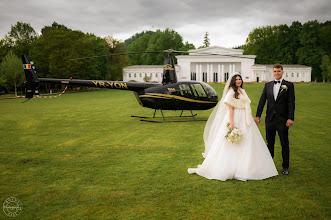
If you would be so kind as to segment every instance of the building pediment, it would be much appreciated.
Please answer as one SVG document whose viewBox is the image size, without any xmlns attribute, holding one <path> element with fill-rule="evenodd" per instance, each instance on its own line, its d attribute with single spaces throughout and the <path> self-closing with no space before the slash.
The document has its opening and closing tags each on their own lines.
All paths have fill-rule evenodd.
<svg viewBox="0 0 331 220">
<path fill-rule="evenodd" d="M 211 46 L 213 47 L 209 47 L 197 49 L 189 50 L 189 55 L 201 55 L 205 54 L 207 55 L 214 54 L 218 54 L 223 55 L 221 54 L 228 55 L 233 54 L 237 55 L 241 55 L 243 54 L 243 50 L 241 49 L 236 49 L 228 48 L 217 46 Z"/>
</svg>

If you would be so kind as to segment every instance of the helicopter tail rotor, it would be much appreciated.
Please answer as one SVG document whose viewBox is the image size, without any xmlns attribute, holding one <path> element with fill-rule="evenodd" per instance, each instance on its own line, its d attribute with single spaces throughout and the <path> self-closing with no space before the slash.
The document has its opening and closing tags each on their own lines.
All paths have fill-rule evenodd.
<svg viewBox="0 0 331 220">
<path fill-rule="evenodd" d="M 26 79 L 26 94 L 25 98 L 32 98 L 36 91 L 39 83 L 39 80 L 37 75 L 35 71 L 33 63 L 31 63 L 26 55 L 22 55 L 22 59 L 23 65 L 24 70 Z"/>
</svg>

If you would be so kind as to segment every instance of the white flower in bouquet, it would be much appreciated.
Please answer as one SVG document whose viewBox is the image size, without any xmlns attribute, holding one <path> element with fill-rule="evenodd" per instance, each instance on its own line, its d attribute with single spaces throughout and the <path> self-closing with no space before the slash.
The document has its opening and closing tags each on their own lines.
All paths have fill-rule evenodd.
<svg viewBox="0 0 331 220">
<path fill-rule="evenodd" d="M 226 135 L 225 138 L 231 143 L 239 143 L 243 135 L 239 128 L 235 127 L 235 128 L 229 130 Z M 229 123 L 228 124 L 229 126 Z"/>
</svg>

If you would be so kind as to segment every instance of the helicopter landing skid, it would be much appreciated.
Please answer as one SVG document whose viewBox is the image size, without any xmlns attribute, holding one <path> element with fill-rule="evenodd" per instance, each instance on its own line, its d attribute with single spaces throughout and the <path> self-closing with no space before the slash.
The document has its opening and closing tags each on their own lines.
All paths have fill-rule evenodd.
<svg viewBox="0 0 331 220">
<path fill-rule="evenodd" d="M 151 122 L 157 123 L 174 122 L 183 122 L 200 121 L 206 121 L 208 120 L 196 119 L 195 120 L 195 116 L 198 114 L 193 114 L 192 110 L 188 110 L 191 112 L 191 116 L 182 116 L 184 110 L 183 109 L 180 115 L 181 116 L 171 116 L 167 117 L 168 118 L 192 118 L 190 117 L 194 118 L 190 120 L 166 120 L 166 117 L 165 117 L 164 116 L 162 109 L 159 109 L 161 113 L 162 117 L 155 117 L 156 112 L 157 110 L 155 109 L 153 117 L 135 116 L 130 116 L 132 117 L 141 118 L 140 121 Z M 164 121 L 156 120 L 147 120 L 150 118 L 156 119 L 158 118 L 162 118 L 163 120 Z"/>
</svg>

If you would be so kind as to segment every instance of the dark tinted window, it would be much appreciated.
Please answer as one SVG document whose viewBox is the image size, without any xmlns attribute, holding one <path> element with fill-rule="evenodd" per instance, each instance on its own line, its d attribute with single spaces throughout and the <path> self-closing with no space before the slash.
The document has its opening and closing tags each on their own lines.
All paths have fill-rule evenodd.
<svg viewBox="0 0 331 220">
<path fill-rule="evenodd" d="M 208 97 L 207 96 L 203 88 L 200 84 L 191 84 L 191 87 L 193 91 L 196 96 L 204 97 Z"/>
</svg>

